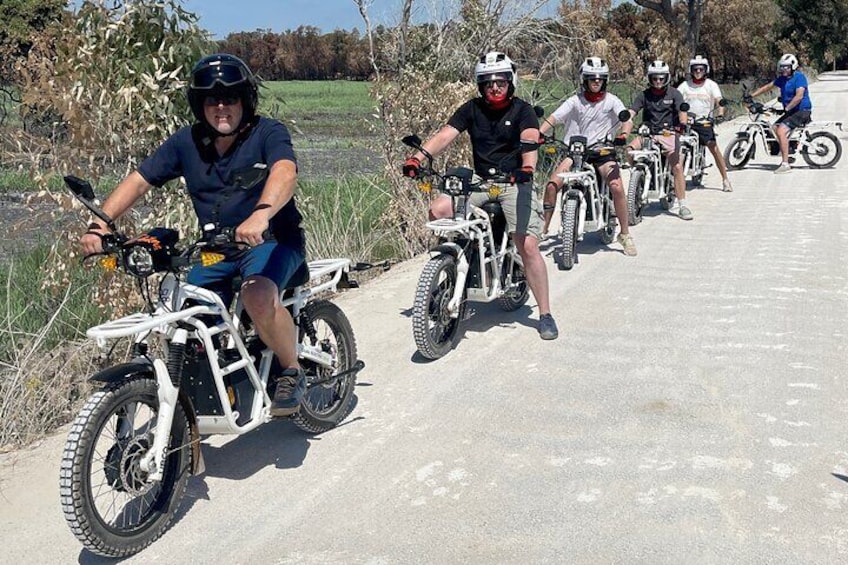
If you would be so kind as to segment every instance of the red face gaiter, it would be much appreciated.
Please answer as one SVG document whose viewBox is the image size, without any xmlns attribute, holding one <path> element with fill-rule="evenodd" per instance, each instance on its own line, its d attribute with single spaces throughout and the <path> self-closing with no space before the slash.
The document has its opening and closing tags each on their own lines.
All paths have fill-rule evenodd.
<svg viewBox="0 0 848 565">
<path fill-rule="evenodd" d="M 506 108 L 509 104 L 510 100 L 509 100 L 507 91 L 505 89 L 496 96 L 489 92 L 486 93 L 485 98 L 487 105 L 493 109 L 498 110 Z"/>
<path fill-rule="evenodd" d="M 600 91 L 596 93 L 586 90 L 584 93 L 584 98 L 591 103 L 596 103 L 602 100 L 607 92 L 603 91 Z"/>
<path fill-rule="evenodd" d="M 651 86 L 651 90 L 653 94 L 658 96 L 662 95 L 666 92 L 666 88 L 664 87 L 659 89 Z"/>
</svg>

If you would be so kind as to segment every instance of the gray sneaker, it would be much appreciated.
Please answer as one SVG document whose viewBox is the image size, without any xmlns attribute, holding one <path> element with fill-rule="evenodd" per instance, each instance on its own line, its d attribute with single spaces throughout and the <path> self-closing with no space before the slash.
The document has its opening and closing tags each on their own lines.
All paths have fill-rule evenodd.
<svg viewBox="0 0 848 565">
<path fill-rule="evenodd" d="M 633 237 L 629 234 L 622 234 L 620 233 L 617 238 L 618 243 L 622 245 L 624 254 L 631 257 L 637 255 L 637 251 Z"/>
<path fill-rule="evenodd" d="M 555 322 L 551 314 L 541 315 L 539 321 L 539 333 L 542 340 L 555 340 L 558 336 L 558 330 Z"/>
<path fill-rule="evenodd" d="M 306 379 L 302 369 L 293 369 L 289 368 L 284 370 L 276 379 L 276 386 L 270 411 L 271 415 L 275 417 L 285 417 L 296 413 L 299 409 L 301 401 L 306 390 Z"/>
<path fill-rule="evenodd" d="M 779 174 L 791 172 L 791 167 L 788 163 L 784 163 L 782 162 L 774 171 L 775 174 Z"/>
<path fill-rule="evenodd" d="M 679 217 L 684 220 L 693 220 L 693 215 L 690 209 L 686 206 L 680 206 L 678 212 Z"/>
</svg>

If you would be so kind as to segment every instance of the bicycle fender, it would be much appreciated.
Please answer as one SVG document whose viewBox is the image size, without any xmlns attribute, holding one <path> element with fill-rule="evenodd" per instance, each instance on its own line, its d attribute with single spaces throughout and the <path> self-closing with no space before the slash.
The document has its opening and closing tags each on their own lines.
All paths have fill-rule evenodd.
<svg viewBox="0 0 848 565">
<path fill-rule="evenodd" d="M 436 253 L 443 253 L 452 256 L 457 260 L 462 250 L 458 244 L 448 242 L 444 242 L 430 249 L 430 251 Z"/>
<path fill-rule="evenodd" d="M 134 375 L 142 375 L 155 381 L 155 374 L 152 363 L 146 359 L 139 359 L 126 363 L 122 363 L 102 370 L 89 377 L 90 381 L 105 383 L 112 383 Z M 184 390 L 179 390 L 179 401 L 183 408 L 189 423 L 192 446 L 192 474 L 199 474 L 205 471 L 205 465 L 200 447 L 200 437 L 195 409 L 192 402 Z"/>
<path fill-rule="evenodd" d="M 137 360 L 116 365 L 100 371 L 89 377 L 90 381 L 105 383 L 115 382 L 136 374 L 144 374 L 150 378 L 155 380 L 155 375 L 152 363 L 146 360 Z"/>
</svg>

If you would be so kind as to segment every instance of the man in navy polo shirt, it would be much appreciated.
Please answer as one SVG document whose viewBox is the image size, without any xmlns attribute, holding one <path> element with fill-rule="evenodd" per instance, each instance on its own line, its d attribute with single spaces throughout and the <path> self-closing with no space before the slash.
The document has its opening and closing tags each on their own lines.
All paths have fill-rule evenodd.
<svg viewBox="0 0 848 565">
<path fill-rule="evenodd" d="M 808 82 L 806 77 L 798 68 L 798 59 L 792 54 L 784 54 L 778 62 L 779 76 L 751 93 L 752 98 L 769 90 L 774 87 L 780 89 L 780 99 L 784 109 L 784 115 L 773 124 L 773 128 L 777 137 L 782 158 L 782 162 L 774 172 L 779 173 L 791 172 L 789 157 L 789 135 L 793 129 L 805 126 L 811 119 L 812 106 L 808 90 Z"/>
<path fill-rule="evenodd" d="M 103 205 L 103 211 L 117 219 L 153 186 L 158 187 L 175 178 L 183 177 L 201 226 L 212 223 L 221 228 L 234 227 L 236 240 L 251 245 L 249 251 L 238 258 L 206 267 L 198 265 L 189 273 L 188 282 L 218 291 L 227 300 L 232 278 L 242 276 L 241 297 L 260 337 L 277 355 L 283 370 L 276 378 L 277 385 L 271 410 L 273 416 L 287 416 L 297 412 L 307 384 L 297 361 L 294 324 L 290 314 L 281 304 L 278 293 L 305 260 L 305 241 L 300 225 L 302 218 L 294 202 L 297 166 L 289 132 L 281 122 L 257 115 L 258 89 L 253 74 L 243 61 L 229 54 L 214 54 L 200 60 L 193 69 L 187 98 L 198 123 L 181 129 L 169 138 L 113 191 Z M 81 239 L 82 249 L 88 254 L 102 251 L 102 236 L 109 230 L 96 220 Z"/>
</svg>

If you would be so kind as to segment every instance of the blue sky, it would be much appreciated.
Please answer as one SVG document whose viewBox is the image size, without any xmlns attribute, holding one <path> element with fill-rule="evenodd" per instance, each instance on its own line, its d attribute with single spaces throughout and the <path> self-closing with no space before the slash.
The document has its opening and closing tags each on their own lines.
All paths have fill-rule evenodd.
<svg viewBox="0 0 848 565">
<path fill-rule="evenodd" d="M 261 29 L 270 29 L 276 33 L 302 25 L 317 26 L 324 34 L 339 28 L 349 30 L 355 27 L 364 32 L 364 23 L 353 0 L 184 0 L 183 4 L 186 9 L 198 15 L 200 26 L 211 32 L 216 39 L 223 39 L 228 33 Z M 373 0 L 368 12 L 373 25 L 382 24 L 393 25 L 399 20 L 401 0 Z M 448 4 L 450 0 L 417 0 L 414 5 L 419 21 L 431 6 Z M 555 6 L 559 1 L 551 1 L 550 5 Z"/>
<path fill-rule="evenodd" d="M 242 31 L 252 31 L 258 29 L 270 29 L 277 32 L 296 28 L 301 25 L 310 25 L 320 28 L 322 32 L 327 33 L 339 28 L 349 30 L 355 27 L 364 31 L 364 23 L 353 0 L 243 0 L 239 1 L 227 0 L 184 0 L 184 7 L 200 17 L 199 24 L 213 34 L 216 39 L 223 39 L 228 33 Z M 374 25 L 381 23 L 391 23 L 398 18 L 400 0 L 374 0 L 368 14 Z"/>
</svg>

